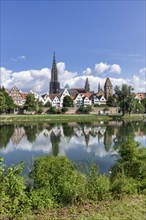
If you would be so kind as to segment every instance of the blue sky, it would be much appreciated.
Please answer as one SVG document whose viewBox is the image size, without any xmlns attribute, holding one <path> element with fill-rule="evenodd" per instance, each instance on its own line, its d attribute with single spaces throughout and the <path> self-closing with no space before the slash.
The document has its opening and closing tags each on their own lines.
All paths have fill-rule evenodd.
<svg viewBox="0 0 146 220">
<path fill-rule="evenodd" d="M 146 85 L 144 82 L 145 78 L 146 56 L 145 46 L 146 32 L 146 4 L 144 0 L 136 1 L 53 1 L 2 1 L 1 2 L 1 59 L 0 66 L 2 67 L 1 72 L 1 83 L 9 88 L 15 83 L 22 87 L 23 90 L 29 90 L 35 80 L 40 82 L 34 88 L 40 93 L 43 86 L 42 93 L 49 88 L 41 82 L 50 72 L 52 61 L 53 51 L 56 51 L 56 58 L 58 63 L 59 75 L 62 87 L 66 82 L 73 86 L 83 85 L 85 76 L 89 76 L 91 83 L 95 79 L 103 83 L 103 79 L 107 77 L 113 78 L 113 83 L 118 85 L 126 82 L 138 89 L 142 81 L 143 83 L 140 90 L 144 90 Z M 29 86 L 24 86 L 25 75 L 26 76 Z M 23 83 L 19 82 L 23 77 Z M 29 78 L 34 80 L 28 82 Z M 137 85 L 134 84 L 137 79 Z M 35 74 L 31 72 L 34 70 Z"/>
</svg>

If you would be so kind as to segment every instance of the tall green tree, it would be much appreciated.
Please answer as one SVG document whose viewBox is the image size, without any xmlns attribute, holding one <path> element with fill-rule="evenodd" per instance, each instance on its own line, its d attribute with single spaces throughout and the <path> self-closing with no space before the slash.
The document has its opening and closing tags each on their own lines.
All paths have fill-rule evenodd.
<svg viewBox="0 0 146 220">
<path fill-rule="evenodd" d="M 3 106 L 1 110 L 3 109 L 4 111 L 2 112 L 9 112 L 12 108 L 13 110 L 16 106 L 14 103 L 14 102 L 11 96 L 10 97 L 8 93 L 4 87 L 3 87 L 1 89 L 0 87 L 1 99 L 0 103 L 1 101 L 0 105 L 1 103 L 0 107 L 2 105 Z"/>
<path fill-rule="evenodd" d="M 69 96 L 65 96 L 63 100 L 63 107 L 73 107 L 73 101 L 71 97 Z"/>
<path fill-rule="evenodd" d="M 0 114 L 5 112 L 7 108 L 5 96 L 4 96 L 3 92 L 0 92 Z"/>
<path fill-rule="evenodd" d="M 37 107 L 37 103 L 35 99 L 34 94 L 30 93 L 29 92 L 26 98 L 26 101 L 24 105 L 24 109 L 26 109 L 28 111 L 36 111 Z"/>
<path fill-rule="evenodd" d="M 146 98 L 144 98 L 141 103 L 142 103 L 142 104 L 144 108 L 146 113 Z"/>
<path fill-rule="evenodd" d="M 124 114 L 128 113 L 130 114 L 134 108 L 135 103 L 134 100 L 134 96 L 133 91 L 134 89 L 132 87 L 125 84 L 123 84 L 121 88 L 118 86 L 115 87 L 115 95 L 117 99 L 118 103 L 119 106 L 121 110 L 123 115 L 126 115 Z"/>
</svg>

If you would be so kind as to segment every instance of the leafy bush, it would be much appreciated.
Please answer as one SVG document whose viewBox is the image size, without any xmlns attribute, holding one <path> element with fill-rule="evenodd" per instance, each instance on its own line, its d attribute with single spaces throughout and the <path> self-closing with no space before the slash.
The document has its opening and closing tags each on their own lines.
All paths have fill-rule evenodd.
<svg viewBox="0 0 146 220">
<path fill-rule="evenodd" d="M 45 188 L 49 189 L 49 192 L 56 203 L 63 203 L 61 204 L 72 203 L 81 200 L 85 193 L 85 184 L 86 180 L 84 176 L 80 174 L 66 157 L 57 157 L 51 156 L 47 157 L 45 156 L 41 156 L 41 157 L 35 160 L 34 163 L 32 172 L 32 176 L 34 180 L 34 188 L 39 189 L 41 190 Z"/>
<path fill-rule="evenodd" d="M 119 173 L 118 173 L 116 177 L 112 183 L 111 186 L 111 190 L 114 197 L 120 197 L 126 195 L 126 194 L 131 195 L 137 194 L 137 189 L 138 183 L 134 179 L 129 177 L 129 178 L 124 175 L 125 174 Z"/>
<path fill-rule="evenodd" d="M 6 167 L 4 170 L 4 164 L 3 166 L 2 161 L 1 159 L 0 166 L 0 195 L 1 207 L 1 211 L 0 213 L 2 217 L 6 216 L 13 219 L 16 216 L 21 216 L 30 209 L 30 201 L 26 193 L 26 185 L 24 179 L 21 175 L 24 165 L 23 163 L 17 166 L 9 167 L 6 171 Z"/>
<path fill-rule="evenodd" d="M 68 111 L 68 108 L 67 107 L 63 107 L 61 110 L 62 113 L 64 113 Z"/>
<path fill-rule="evenodd" d="M 87 176 L 87 197 L 92 200 L 96 201 L 99 200 L 103 200 L 109 198 L 110 198 L 110 182 L 108 177 L 103 175 L 100 175 L 98 169 L 97 165 L 94 163 L 92 163 L 90 169 L 90 170 Z"/>
<path fill-rule="evenodd" d="M 92 111 L 92 106 L 90 105 L 86 106 L 80 106 L 78 110 L 76 111 L 86 114 L 90 114 L 88 113 Z"/>
<path fill-rule="evenodd" d="M 146 168 L 145 164 L 146 158 L 146 149 L 142 147 L 141 146 L 138 142 L 134 141 L 130 138 L 127 138 L 129 139 L 120 144 L 120 146 L 117 145 L 116 147 L 118 150 L 120 157 L 116 164 L 113 166 L 110 179 L 112 183 L 114 183 L 113 187 L 124 187 L 124 190 L 121 188 L 125 193 L 132 194 L 131 191 L 133 192 L 136 191 L 135 187 L 137 187 L 137 191 L 142 193 L 145 192 L 146 182 Z M 121 185 L 123 184 L 119 182 L 121 181 L 125 182 L 124 186 Z M 126 188 L 126 190 L 125 187 L 129 187 L 127 188 L 129 189 Z"/>
</svg>

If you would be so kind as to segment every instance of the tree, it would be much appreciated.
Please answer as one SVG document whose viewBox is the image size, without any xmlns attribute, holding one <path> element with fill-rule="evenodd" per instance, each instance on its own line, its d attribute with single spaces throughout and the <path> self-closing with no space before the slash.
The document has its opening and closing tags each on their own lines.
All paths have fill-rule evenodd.
<svg viewBox="0 0 146 220">
<path fill-rule="evenodd" d="M 28 111 L 36 111 L 37 107 L 37 103 L 35 99 L 34 94 L 30 93 L 29 92 L 26 98 L 26 101 L 24 105 L 24 109 L 26 109 Z"/>
<path fill-rule="evenodd" d="M 109 107 L 115 107 L 117 104 L 114 96 L 109 96 L 106 103 Z"/>
<path fill-rule="evenodd" d="M 145 110 L 146 113 L 146 99 L 145 97 L 142 101 L 142 105 L 144 106 Z"/>
<path fill-rule="evenodd" d="M 4 94 L 1 92 L 0 93 L 0 114 L 5 112 L 7 108 L 6 101 Z"/>
<path fill-rule="evenodd" d="M 14 102 L 11 96 L 9 96 L 9 95 L 5 88 L 3 86 L 1 89 L 0 87 L 0 91 L 1 95 L 0 94 L 1 98 L 0 102 L 1 110 L 2 112 L 0 113 L 5 112 L 9 112 L 12 108 L 13 110 L 16 106 L 14 103 Z"/>
<path fill-rule="evenodd" d="M 124 114 L 128 113 L 130 114 L 134 108 L 134 94 L 131 92 L 133 92 L 133 88 L 132 87 L 125 84 L 123 84 L 120 90 L 119 86 L 116 86 L 115 89 L 115 95 L 117 99 L 118 104 L 120 107 L 123 115 L 126 115 Z"/>
<path fill-rule="evenodd" d="M 143 103 L 141 103 L 137 100 L 136 99 L 134 112 L 137 113 L 144 113 L 145 109 L 143 105 L 141 104 Z"/>
<path fill-rule="evenodd" d="M 73 107 L 73 101 L 71 97 L 69 96 L 65 96 L 63 100 L 63 107 Z"/>
</svg>

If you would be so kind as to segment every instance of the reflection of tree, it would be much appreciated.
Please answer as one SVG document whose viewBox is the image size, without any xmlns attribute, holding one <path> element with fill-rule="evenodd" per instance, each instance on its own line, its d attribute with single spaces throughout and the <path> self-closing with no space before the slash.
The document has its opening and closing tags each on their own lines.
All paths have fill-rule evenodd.
<svg viewBox="0 0 146 220">
<path fill-rule="evenodd" d="M 63 123 L 62 126 L 63 128 L 63 132 L 65 136 L 71 138 L 73 136 L 74 132 L 74 128 L 66 123 Z"/>
<path fill-rule="evenodd" d="M 9 142 L 10 139 L 14 132 L 14 125 L 10 125 L 12 124 L 8 125 L 0 125 L 0 148 L 5 147 L 6 147 Z"/>
<path fill-rule="evenodd" d="M 112 126 L 108 126 L 107 125 L 106 130 L 104 134 L 104 140 L 105 150 L 108 152 L 112 144 L 112 135 L 114 135 L 114 128 Z"/>
<path fill-rule="evenodd" d="M 24 125 L 25 132 L 27 137 L 28 141 L 32 143 L 35 141 L 38 131 L 38 125 L 36 124 L 32 125 Z"/>
<path fill-rule="evenodd" d="M 52 131 L 50 135 L 50 140 L 52 144 L 52 153 L 55 157 L 56 156 L 59 154 L 59 150 L 60 136 L 60 131 L 57 135 Z"/>
<path fill-rule="evenodd" d="M 127 122 L 123 121 L 122 125 L 120 126 L 119 127 L 118 131 L 116 135 L 115 143 L 118 145 L 121 144 L 126 141 L 130 138 L 133 140 L 135 136 L 135 135 L 134 131 L 135 133 L 134 125 L 133 123 L 129 121 Z"/>
</svg>

